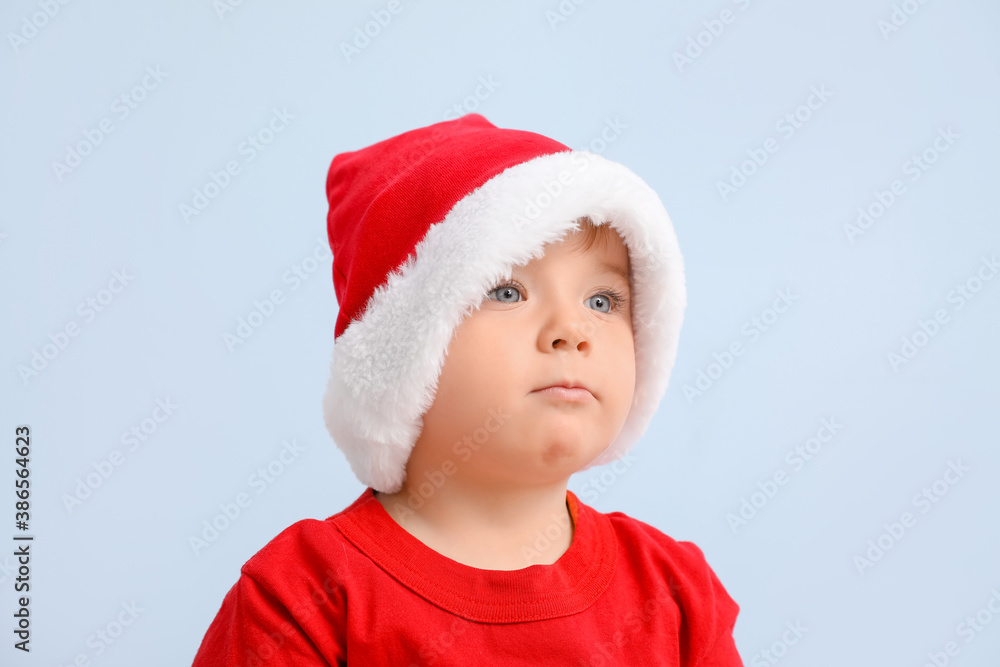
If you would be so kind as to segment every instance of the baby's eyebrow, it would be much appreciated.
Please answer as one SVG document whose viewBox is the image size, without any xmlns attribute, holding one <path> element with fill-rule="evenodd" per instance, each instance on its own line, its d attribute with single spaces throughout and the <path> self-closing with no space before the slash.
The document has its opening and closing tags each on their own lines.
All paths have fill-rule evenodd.
<svg viewBox="0 0 1000 667">
<path fill-rule="evenodd" d="M 619 264 L 613 264 L 602 260 L 601 267 L 605 270 L 614 273 L 622 277 L 628 284 L 629 281 L 628 270 Z"/>
</svg>

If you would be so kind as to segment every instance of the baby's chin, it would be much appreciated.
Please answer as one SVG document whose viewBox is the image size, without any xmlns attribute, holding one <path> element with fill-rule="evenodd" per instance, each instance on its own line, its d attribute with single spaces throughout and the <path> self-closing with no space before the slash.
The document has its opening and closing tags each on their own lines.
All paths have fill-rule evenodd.
<svg viewBox="0 0 1000 667">
<path fill-rule="evenodd" d="M 582 448 L 589 449 L 598 446 L 599 442 L 610 437 L 608 416 L 601 411 L 587 411 L 573 412 L 550 412 L 533 417 L 531 432 L 546 449 L 555 447 L 562 442 L 563 448 L 578 450 Z"/>
<path fill-rule="evenodd" d="M 578 439 L 568 439 L 564 437 L 539 443 L 541 463 L 548 466 L 565 467 L 574 465 L 586 456 L 586 451 Z"/>
<path fill-rule="evenodd" d="M 552 437 L 540 437 L 530 442 L 522 443 L 521 449 L 520 463 L 522 470 L 530 465 L 541 475 L 555 479 L 567 477 L 581 470 L 607 448 L 607 444 L 595 438 L 595 434 L 592 430 L 585 434 L 574 435 L 565 431 Z"/>
</svg>

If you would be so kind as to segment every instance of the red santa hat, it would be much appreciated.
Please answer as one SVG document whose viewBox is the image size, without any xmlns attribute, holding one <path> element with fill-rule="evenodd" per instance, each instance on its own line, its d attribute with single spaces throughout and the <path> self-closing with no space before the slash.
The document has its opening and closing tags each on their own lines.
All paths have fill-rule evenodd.
<svg viewBox="0 0 1000 667">
<path fill-rule="evenodd" d="M 636 361 L 636 384 L 632 406 L 618 437 L 587 468 L 620 460 L 643 433 L 664 394 L 675 359 L 686 300 L 683 262 L 672 223 L 657 194 L 630 169 L 588 151 L 578 151 L 533 132 L 497 128 L 481 115 L 473 114 L 409 131 L 356 151 L 337 154 L 329 168 L 326 189 L 329 206 L 327 229 L 333 255 L 333 280 L 339 307 L 328 386 L 323 401 L 324 421 L 361 483 L 388 494 L 401 490 L 407 459 L 421 431 L 423 415 L 431 406 L 450 340 L 464 317 L 479 305 L 490 288 L 510 275 L 512 268 L 544 255 L 544 247 L 578 228 L 581 217 L 614 227 L 628 248 L 632 274 L 632 311 Z"/>
</svg>

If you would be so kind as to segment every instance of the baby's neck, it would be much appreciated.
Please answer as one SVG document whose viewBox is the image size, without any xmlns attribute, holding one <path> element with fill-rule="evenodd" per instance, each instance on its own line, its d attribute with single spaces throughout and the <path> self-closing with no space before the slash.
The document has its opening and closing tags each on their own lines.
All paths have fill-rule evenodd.
<svg viewBox="0 0 1000 667">
<path fill-rule="evenodd" d="M 574 529 L 566 498 L 566 489 L 563 485 L 513 493 L 499 498 L 475 493 L 464 494 L 458 489 L 441 490 L 417 508 L 407 501 L 412 495 L 405 490 L 392 494 L 376 493 L 376 497 L 393 520 L 419 541 L 440 554 L 467 566 L 489 570 L 518 570 L 535 564 L 552 565 L 569 549 L 573 539 Z"/>
</svg>

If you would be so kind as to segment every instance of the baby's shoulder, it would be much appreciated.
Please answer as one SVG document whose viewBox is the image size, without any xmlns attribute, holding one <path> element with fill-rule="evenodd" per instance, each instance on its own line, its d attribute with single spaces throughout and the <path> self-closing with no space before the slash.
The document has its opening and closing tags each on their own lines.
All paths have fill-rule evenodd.
<svg viewBox="0 0 1000 667">
<path fill-rule="evenodd" d="M 682 607 L 696 607 L 704 605 L 726 607 L 735 606 L 701 548 L 693 542 L 676 539 L 647 523 L 620 512 L 613 512 L 606 515 L 613 525 L 618 538 L 619 554 L 622 564 L 630 570 L 641 585 L 656 586 L 665 584 Z"/>
<path fill-rule="evenodd" d="M 286 578 L 290 575 L 299 580 L 309 579 L 311 574 L 316 576 L 325 575 L 336 580 L 342 579 L 342 572 L 348 568 L 350 552 L 347 542 L 330 517 L 325 520 L 310 518 L 299 520 L 286 528 L 268 542 L 244 563 L 240 572 L 260 582 Z"/>
<path fill-rule="evenodd" d="M 706 569 L 708 565 L 703 551 L 694 542 L 677 540 L 651 525 L 617 510 L 606 515 L 614 528 L 620 544 L 629 552 L 673 564 L 684 569 Z"/>
</svg>

